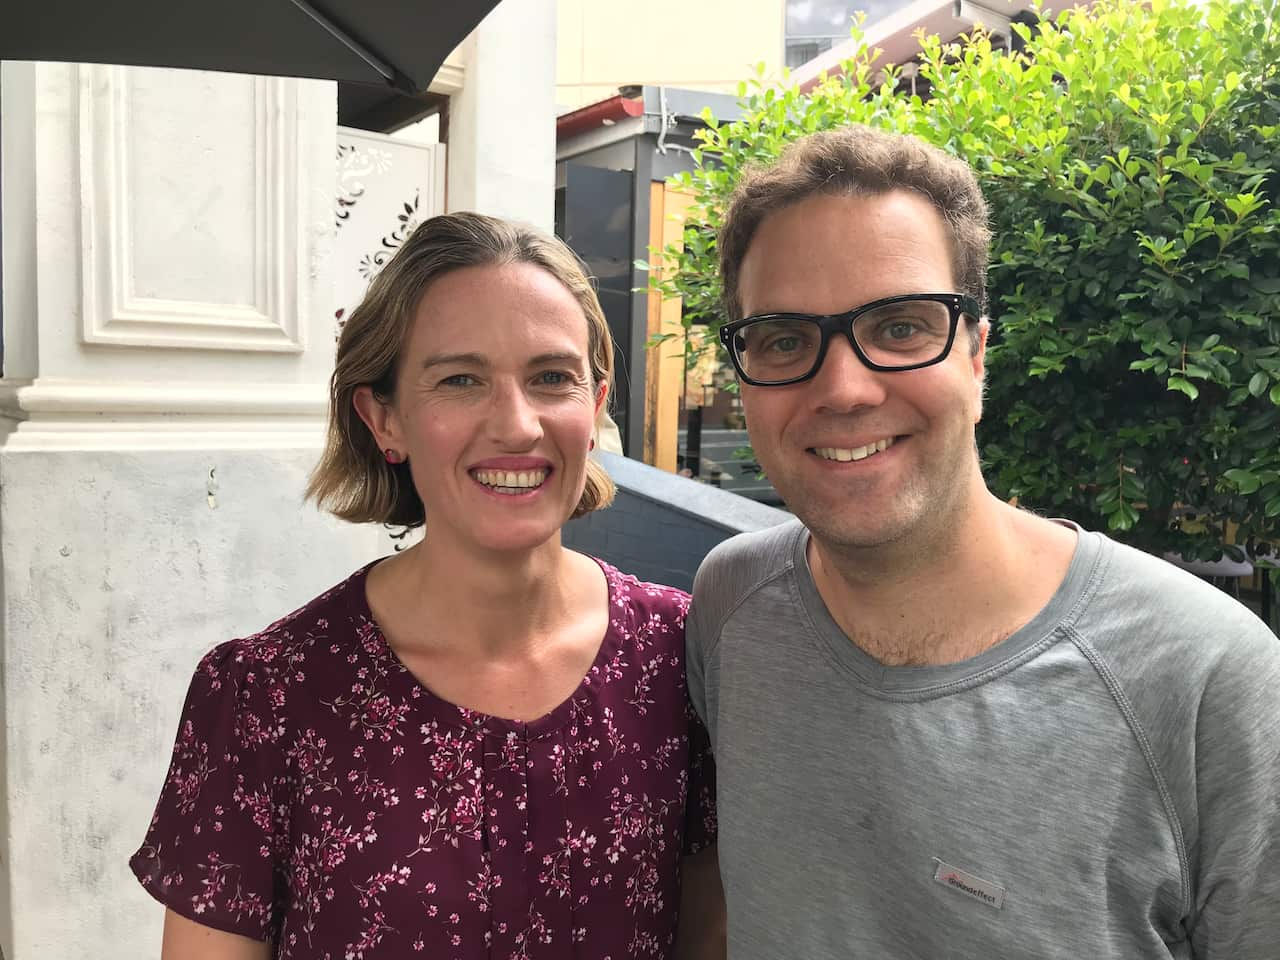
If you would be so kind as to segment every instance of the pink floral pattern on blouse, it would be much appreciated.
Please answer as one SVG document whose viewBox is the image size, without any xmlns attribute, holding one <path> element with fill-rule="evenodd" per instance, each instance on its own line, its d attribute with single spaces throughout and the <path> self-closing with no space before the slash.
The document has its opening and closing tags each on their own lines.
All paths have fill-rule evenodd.
<svg viewBox="0 0 1280 960">
<path fill-rule="evenodd" d="M 167 907 L 204 925 L 275 943 L 275 957 L 314 960 L 377 960 L 420 955 L 433 960 L 667 957 L 672 947 L 679 896 L 678 859 L 715 840 L 714 770 L 705 733 L 686 700 L 683 633 L 689 597 L 676 589 L 639 582 L 602 563 L 610 587 L 610 625 L 596 660 L 574 695 L 551 713 L 527 724 L 496 718 L 447 704 L 420 685 L 389 648 L 366 603 L 366 568 L 256 636 L 223 644 L 203 658 L 190 685 L 171 764 L 150 829 L 130 865 L 145 888 Z"/>
</svg>

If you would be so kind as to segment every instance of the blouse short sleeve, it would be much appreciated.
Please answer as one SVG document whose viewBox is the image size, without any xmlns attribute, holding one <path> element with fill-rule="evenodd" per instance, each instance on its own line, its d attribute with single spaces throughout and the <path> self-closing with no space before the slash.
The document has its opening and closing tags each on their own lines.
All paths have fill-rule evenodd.
<svg viewBox="0 0 1280 960">
<path fill-rule="evenodd" d="M 716 799 L 716 770 L 708 732 L 691 705 L 688 709 L 689 722 L 690 765 L 684 829 L 684 851 L 686 855 L 695 853 L 716 842 L 718 833 Z"/>
<path fill-rule="evenodd" d="M 236 640 L 217 647 L 202 659 L 190 684 L 169 769 L 144 843 L 130 860 L 130 866 L 146 891 L 171 910 L 200 924 L 263 941 L 272 937 L 277 927 L 277 840 L 284 832 L 277 820 L 281 807 L 273 798 L 280 784 L 274 739 L 280 726 L 273 716 L 272 690 Z"/>
</svg>

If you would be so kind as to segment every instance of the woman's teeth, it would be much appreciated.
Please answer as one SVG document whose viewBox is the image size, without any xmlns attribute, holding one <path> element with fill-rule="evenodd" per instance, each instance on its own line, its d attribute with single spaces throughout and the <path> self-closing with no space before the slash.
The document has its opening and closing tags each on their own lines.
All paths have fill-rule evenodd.
<svg viewBox="0 0 1280 960">
<path fill-rule="evenodd" d="M 544 469 L 527 471 L 477 470 L 472 474 L 477 481 L 500 493 L 520 493 L 541 486 L 547 477 L 548 471 Z"/>
</svg>

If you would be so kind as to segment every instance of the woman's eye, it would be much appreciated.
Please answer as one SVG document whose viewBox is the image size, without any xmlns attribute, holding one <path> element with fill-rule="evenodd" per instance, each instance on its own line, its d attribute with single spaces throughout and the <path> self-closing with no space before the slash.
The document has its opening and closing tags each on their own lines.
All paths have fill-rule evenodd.
<svg viewBox="0 0 1280 960">
<path fill-rule="evenodd" d="M 560 386 L 572 382 L 570 375 L 562 371 L 545 371 L 539 375 L 538 379 L 543 385 L 554 386 Z"/>
</svg>

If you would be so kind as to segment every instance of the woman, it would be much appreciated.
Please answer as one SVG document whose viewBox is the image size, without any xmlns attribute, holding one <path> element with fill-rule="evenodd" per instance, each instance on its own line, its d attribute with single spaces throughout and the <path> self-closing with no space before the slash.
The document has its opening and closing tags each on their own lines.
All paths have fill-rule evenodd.
<svg viewBox="0 0 1280 960">
<path fill-rule="evenodd" d="M 146 889 L 167 907 L 163 957 L 371 960 L 378 958 L 610 958 L 672 956 L 681 858 L 714 840 L 713 788 L 703 733 L 685 699 L 683 657 L 684 593 L 641 582 L 561 546 L 561 524 L 611 502 L 613 484 L 587 454 L 608 393 L 613 351 L 600 304 L 573 254 L 558 240 L 477 214 L 455 214 L 424 222 L 377 278 L 341 333 L 333 378 L 328 442 L 307 494 L 345 520 L 426 527 L 418 545 L 368 567 L 254 637 L 223 644 L 205 657 L 192 681 L 171 766 L 149 834 L 130 864 Z"/>
</svg>

